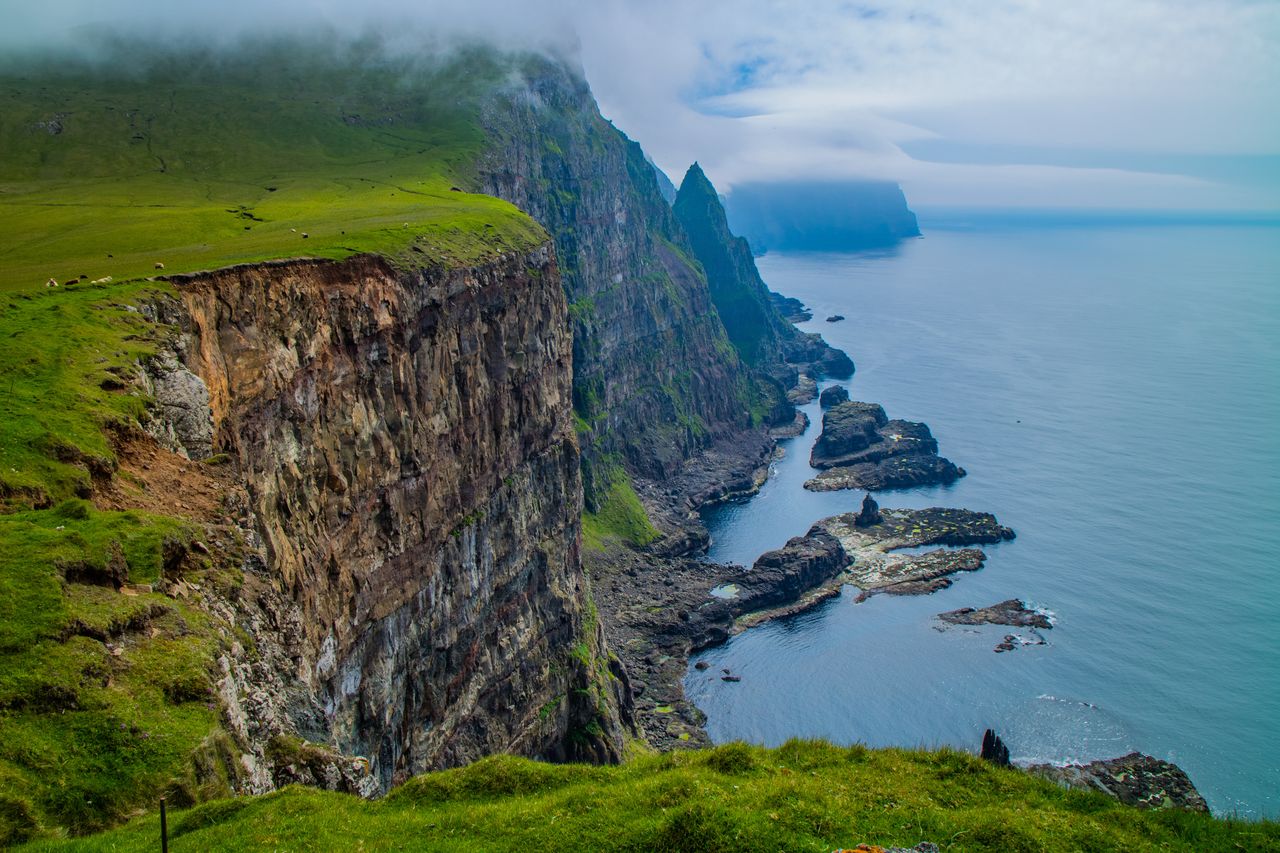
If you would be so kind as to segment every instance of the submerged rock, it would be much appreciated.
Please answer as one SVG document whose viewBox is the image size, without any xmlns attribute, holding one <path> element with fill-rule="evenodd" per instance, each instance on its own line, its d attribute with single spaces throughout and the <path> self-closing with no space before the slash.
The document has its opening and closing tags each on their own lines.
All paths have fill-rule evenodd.
<svg viewBox="0 0 1280 853">
<path fill-rule="evenodd" d="M 1052 780 L 1065 787 L 1100 791 L 1126 804 L 1143 809 L 1178 808 L 1205 813 L 1209 811 L 1208 805 L 1184 771 L 1176 765 L 1141 753 L 1134 752 L 1118 758 L 1063 766 L 1038 764 L 1027 767 L 1027 772 Z"/>
</svg>

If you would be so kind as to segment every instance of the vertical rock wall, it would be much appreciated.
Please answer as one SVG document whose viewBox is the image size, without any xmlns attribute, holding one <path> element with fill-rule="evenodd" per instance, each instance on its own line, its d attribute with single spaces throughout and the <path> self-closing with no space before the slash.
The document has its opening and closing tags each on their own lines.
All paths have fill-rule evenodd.
<svg viewBox="0 0 1280 853">
<path fill-rule="evenodd" d="M 490 152 L 481 164 L 482 191 L 509 200 L 538 220 L 554 237 L 562 267 L 574 333 L 574 402 L 589 475 L 595 463 L 620 458 L 634 474 L 662 480 L 711 441 L 749 428 L 754 388 L 726 334 L 708 292 L 706 281 L 642 151 L 602 117 L 586 83 L 573 69 L 541 59 L 525 64 L 520 81 L 496 97 L 481 114 L 490 139 Z"/>
<path fill-rule="evenodd" d="M 556 759 L 616 760 L 622 748 L 617 706 L 629 697 L 623 672 L 610 670 L 579 563 L 580 474 L 571 414 L 571 342 L 560 278 L 550 244 L 530 253 L 505 255 L 482 267 L 401 271 L 371 256 L 336 262 L 286 262 L 235 268 L 176 281 L 186 313 L 186 365 L 208 385 L 215 448 L 237 460 L 273 584 L 301 612 L 301 638 L 286 651 L 294 679 L 308 686 L 320 715 L 298 714 L 299 733 L 368 758 L 383 785 L 410 774 L 504 751 Z"/>
</svg>

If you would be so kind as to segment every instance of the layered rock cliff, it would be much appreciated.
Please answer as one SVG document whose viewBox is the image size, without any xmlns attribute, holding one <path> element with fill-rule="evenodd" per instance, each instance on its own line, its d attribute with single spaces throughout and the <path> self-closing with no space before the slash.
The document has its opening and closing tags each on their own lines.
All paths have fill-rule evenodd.
<svg viewBox="0 0 1280 853">
<path fill-rule="evenodd" d="M 182 335 L 174 350 L 207 389 L 214 450 L 234 457 L 247 492 L 244 520 L 261 542 L 270 595 L 239 603 L 258 644 L 274 647 L 292 696 L 284 727 L 350 754 L 367 756 L 382 785 L 431 768 L 457 765 L 494 752 L 513 752 L 550 759 L 617 760 L 623 747 L 618 708 L 630 700 L 623 671 L 607 657 L 579 563 L 580 475 L 571 415 L 571 342 L 560 278 L 550 244 L 467 269 L 398 269 L 370 255 L 339 262 L 290 262 L 242 267 L 178 279 Z M 292 617 L 293 635 L 283 637 L 280 623 Z M 252 677 L 239 691 L 253 693 Z"/>
</svg>

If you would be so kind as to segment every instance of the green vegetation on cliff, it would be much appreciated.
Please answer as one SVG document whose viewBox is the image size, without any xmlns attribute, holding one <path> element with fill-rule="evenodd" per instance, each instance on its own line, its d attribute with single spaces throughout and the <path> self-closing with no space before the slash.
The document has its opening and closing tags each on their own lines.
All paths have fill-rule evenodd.
<svg viewBox="0 0 1280 853">
<path fill-rule="evenodd" d="M 334 47 L 278 43 L 218 57 L 189 52 L 157 55 L 137 44 L 106 64 L 7 65 L 0 70 L 0 228 L 7 235 L 0 256 L 0 290 L 43 287 L 47 280 L 130 278 L 155 274 L 159 263 L 167 274 L 284 257 L 345 257 L 362 251 L 398 255 L 414 247 L 434 263 L 466 263 L 502 250 L 525 248 L 546 238 L 541 228 L 505 201 L 457 190 L 475 188 L 475 164 L 486 141 L 478 123 L 478 97 L 501 79 L 505 69 L 492 55 L 476 53 L 439 66 L 364 55 L 355 47 L 335 62 Z"/>
<path fill-rule="evenodd" d="M 0 845 L 59 827 L 79 833 L 107 827 L 135 813 L 161 790 L 188 803 L 199 797 L 229 795 L 230 787 L 194 777 L 192 751 L 216 741 L 218 724 L 211 663 L 222 644 L 207 614 L 176 599 L 151 591 L 149 584 L 159 578 L 166 555 L 182 555 L 192 533 L 182 521 L 140 512 L 103 512 L 76 498 L 50 509 L 0 515 Z M 198 569 L 200 583 L 213 582 L 213 576 Z"/>
<path fill-rule="evenodd" d="M 711 296 L 732 342 L 746 363 L 755 366 L 782 361 L 783 342 L 798 335 L 778 313 L 758 272 L 746 241 L 733 235 L 729 228 L 724 210 L 715 189 L 696 162 L 689 169 L 679 189 L 673 209 L 688 236 L 698 260 L 704 269 Z"/>
<path fill-rule="evenodd" d="M 648 545 L 660 537 L 660 533 L 653 527 L 629 477 L 620 465 L 597 466 L 594 473 L 602 472 L 607 481 L 596 489 L 598 496 L 593 508 L 584 512 L 582 520 L 583 545 L 592 550 L 604 550 L 611 542 L 640 546 Z"/>
<path fill-rule="evenodd" d="M 475 164 L 484 143 L 475 99 L 505 73 L 494 57 L 471 54 L 437 66 L 318 51 L 315 61 L 297 44 L 260 47 L 227 56 L 121 51 L 109 65 L 7 63 L 0 71 L 0 423 L 0 845 L 54 831 L 88 832 L 120 822 L 165 793 L 179 803 L 227 795 L 238 764 L 219 723 L 215 659 L 232 642 L 226 627 L 180 594 L 163 594 L 149 585 L 194 582 L 197 589 L 231 592 L 239 582 L 234 559 L 196 557 L 183 547 L 199 529 L 158 500 L 159 512 L 109 511 L 102 495 L 143 496 L 146 486 L 119 468 L 120 442 L 139 437 L 149 403 L 136 375 L 170 329 L 147 320 L 137 307 L 171 286 L 141 277 L 298 256 L 338 258 L 369 251 L 410 263 L 457 265 L 543 242 L 546 232 L 507 202 L 454 189 L 475 189 Z"/>
<path fill-rule="evenodd" d="M 59 827 L 82 833 L 111 825 L 130 815 L 160 789 L 188 799 L 229 794 L 227 784 L 194 779 L 192 753 L 217 741 L 218 716 L 212 691 L 214 658 L 223 643 L 202 610 L 149 589 L 160 578 L 167 551 L 171 562 L 180 561 L 193 529 L 182 519 L 139 511 L 101 511 L 84 499 L 105 482 L 119 481 L 115 440 L 136 431 L 147 402 L 131 382 L 140 362 L 153 354 L 161 328 L 130 308 L 159 286 L 136 282 L 0 294 L 0 774 L 0 844 Z"/>
<path fill-rule="evenodd" d="M 507 756 L 490 757 L 466 768 L 417 776 L 378 802 L 294 787 L 267 796 L 209 803 L 170 816 L 171 851 L 249 850 L 592 851 L 812 851 L 820 853 L 861 843 L 908 846 L 931 840 L 947 853 L 1124 851 L 1280 850 L 1280 825 L 1218 820 L 1202 814 L 1176 811 L 1146 812 L 1124 806 L 1102 794 L 1064 790 L 1014 769 L 999 769 L 965 753 L 838 748 L 823 742 L 793 741 L 773 751 L 733 743 L 710 750 L 639 757 L 619 767 L 553 766 Z M 76 841 L 37 844 L 35 850 L 150 851 L 158 848 L 159 820 L 154 814 L 105 835 Z"/>
</svg>

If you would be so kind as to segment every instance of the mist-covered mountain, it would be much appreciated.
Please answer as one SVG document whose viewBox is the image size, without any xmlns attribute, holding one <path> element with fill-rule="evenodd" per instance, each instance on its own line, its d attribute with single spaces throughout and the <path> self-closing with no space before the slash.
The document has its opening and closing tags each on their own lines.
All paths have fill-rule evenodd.
<svg viewBox="0 0 1280 853">
<path fill-rule="evenodd" d="M 904 193 L 897 183 L 883 181 L 834 181 L 830 182 L 760 182 L 737 185 L 724 200 L 731 230 L 747 239 L 756 255 L 773 250 L 809 250 L 844 251 L 887 246 L 906 238 L 920 236 L 916 215 L 908 208 Z"/>
</svg>

